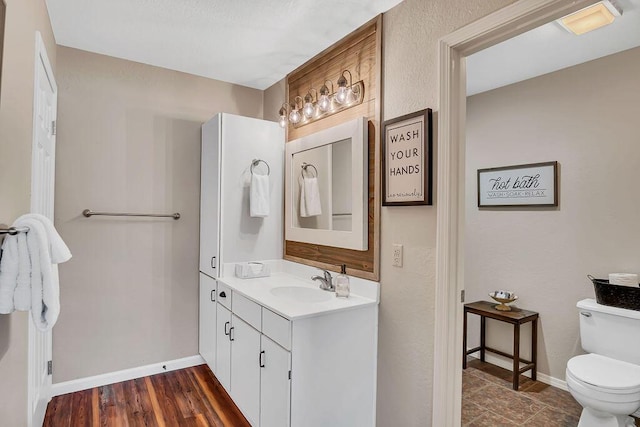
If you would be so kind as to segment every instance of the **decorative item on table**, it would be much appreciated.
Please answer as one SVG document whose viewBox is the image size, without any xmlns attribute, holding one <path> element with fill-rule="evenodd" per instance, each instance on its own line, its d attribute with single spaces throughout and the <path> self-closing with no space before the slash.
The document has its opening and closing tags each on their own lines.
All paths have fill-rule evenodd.
<svg viewBox="0 0 640 427">
<path fill-rule="evenodd" d="M 235 276 L 242 279 L 265 277 L 270 276 L 270 267 L 265 264 L 257 262 L 246 262 L 242 263 L 237 263 L 235 266 Z"/>
<path fill-rule="evenodd" d="M 638 285 L 638 279 L 633 277 L 624 279 L 620 283 L 620 273 L 613 273 L 608 276 L 613 280 L 598 279 L 590 275 L 586 275 L 593 284 L 597 303 L 604 305 L 631 310 L 640 311 L 640 288 Z M 631 284 L 635 282 L 635 285 Z"/>
<path fill-rule="evenodd" d="M 513 291 L 497 290 L 488 294 L 489 296 L 499 303 L 494 308 L 500 311 L 511 311 L 511 307 L 506 304 L 516 301 L 518 298 Z"/>
</svg>

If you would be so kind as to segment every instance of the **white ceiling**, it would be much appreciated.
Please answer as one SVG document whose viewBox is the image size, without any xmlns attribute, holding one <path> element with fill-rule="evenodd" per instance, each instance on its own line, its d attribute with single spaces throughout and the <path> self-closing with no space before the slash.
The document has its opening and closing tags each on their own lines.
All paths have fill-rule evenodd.
<svg viewBox="0 0 640 427">
<path fill-rule="evenodd" d="M 266 89 L 311 58 L 372 18 L 398 4 L 400 0 L 130 0 L 46 0 L 56 41 L 60 45 L 71 47 L 260 89 Z"/>
<path fill-rule="evenodd" d="M 579 36 L 569 33 L 554 21 L 472 55 L 467 58 L 467 94 L 472 95 L 521 81 L 626 50 L 640 45 L 640 0 L 620 0 L 616 3 L 623 8 L 623 15 L 619 17 L 610 25 Z"/>
</svg>

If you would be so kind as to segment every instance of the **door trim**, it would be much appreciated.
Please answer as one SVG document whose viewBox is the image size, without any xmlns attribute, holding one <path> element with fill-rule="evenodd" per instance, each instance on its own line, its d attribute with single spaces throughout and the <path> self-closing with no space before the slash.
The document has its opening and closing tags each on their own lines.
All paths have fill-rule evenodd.
<svg viewBox="0 0 640 427">
<path fill-rule="evenodd" d="M 461 424 L 462 376 L 462 327 L 463 305 L 460 300 L 464 284 L 465 158 L 466 74 L 465 57 L 596 2 L 592 0 L 520 0 L 456 31 L 439 40 L 438 45 L 439 55 L 438 170 L 436 253 L 436 284 L 432 422 L 434 426 L 453 426 Z"/>
</svg>

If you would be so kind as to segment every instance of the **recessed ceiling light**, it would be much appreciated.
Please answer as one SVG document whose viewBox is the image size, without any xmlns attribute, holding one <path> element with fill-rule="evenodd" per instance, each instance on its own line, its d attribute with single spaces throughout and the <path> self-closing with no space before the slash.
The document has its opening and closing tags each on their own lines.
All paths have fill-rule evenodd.
<svg viewBox="0 0 640 427">
<path fill-rule="evenodd" d="M 599 2 L 578 11 L 559 19 L 558 22 L 567 30 L 577 35 L 580 35 L 596 29 L 610 24 L 618 17 L 622 15 L 622 10 L 618 7 L 608 0 L 604 0 Z"/>
</svg>

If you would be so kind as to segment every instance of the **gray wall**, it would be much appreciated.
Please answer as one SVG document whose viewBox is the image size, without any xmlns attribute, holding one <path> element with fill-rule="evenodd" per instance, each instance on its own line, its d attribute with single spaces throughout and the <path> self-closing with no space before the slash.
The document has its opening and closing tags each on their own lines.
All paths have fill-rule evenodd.
<svg viewBox="0 0 640 427">
<path fill-rule="evenodd" d="M 4 53 L 0 102 L 0 223 L 10 224 L 19 216 L 30 211 L 31 160 L 33 116 L 33 95 L 35 60 L 35 30 L 41 33 L 55 73 L 56 49 L 47 11 L 44 2 L 40 0 L 7 0 L 4 42 Z M 8 315 L 0 315 L 0 424 L 8 426 L 26 426 L 27 402 L 27 359 L 28 313 L 20 312 Z"/>
<path fill-rule="evenodd" d="M 56 190 L 56 225 L 75 257 L 60 267 L 62 311 L 54 331 L 54 382 L 60 382 L 198 354 L 198 275 L 200 164 L 200 125 L 220 111 L 262 118 L 264 92 L 257 90 L 59 46 L 58 53 L 59 115 Z M 98 211 L 133 212 L 181 212 L 181 220 L 96 217 L 86 219 L 80 214 L 86 207 Z"/>
<path fill-rule="evenodd" d="M 637 249 L 640 203 L 635 185 L 640 164 L 640 149 L 637 124 L 640 112 L 637 96 L 640 92 L 640 47 L 624 52 L 468 98 L 467 107 L 467 162 L 465 283 L 469 302 L 480 299 L 489 300 L 487 293 L 496 289 L 513 289 L 520 298 L 517 306 L 540 312 L 538 357 L 540 372 L 564 380 L 567 359 L 581 352 L 578 317 L 575 303 L 582 298 L 594 298 L 593 287 L 585 276 L 589 274 L 606 278 L 609 272 L 640 272 L 640 260 Z M 547 161 L 559 161 L 559 209 L 504 209 L 478 210 L 476 194 L 476 170 L 480 168 Z M 509 351 L 511 330 L 503 324 L 488 322 L 489 345 Z M 478 327 L 475 321 L 470 326 L 470 347 L 478 343 Z M 530 342 L 529 328 L 525 328 L 524 344 Z"/>
<path fill-rule="evenodd" d="M 382 207 L 381 219 L 381 297 L 379 326 L 378 425 L 383 426 L 397 425 L 423 427 L 431 424 L 432 399 L 435 275 L 436 207 Z M 438 97 L 438 39 L 467 24 L 512 2 L 511 0 L 490 0 L 479 2 L 456 0 L 406 0 L 384 15 L 383 56 L 383 81 L 384 121 L 429 107 L 435 111 L 434 119 L 437 123 Z M 404 244 L 404 264 L 402 268 L 392 266 L 392 243 Z M 437 130 L 436 126 L 434 148 L 437 153 Z M 438 184 L 434 183 L 434 204 Z"/>
</svg>

